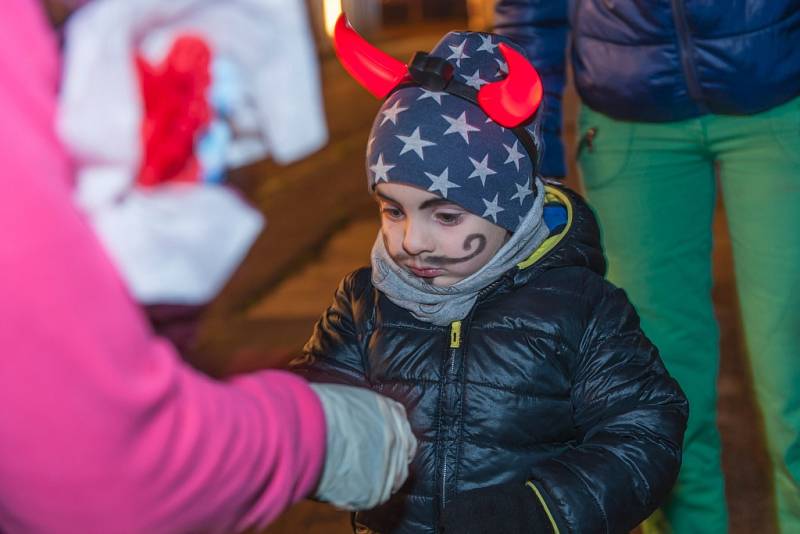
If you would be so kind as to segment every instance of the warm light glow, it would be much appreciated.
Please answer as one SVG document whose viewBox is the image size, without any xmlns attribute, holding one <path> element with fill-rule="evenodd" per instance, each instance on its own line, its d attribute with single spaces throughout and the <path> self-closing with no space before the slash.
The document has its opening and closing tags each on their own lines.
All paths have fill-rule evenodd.
<svg viewBox="0 0 800 534">
<path fill-rule="evenodd" d="M 332 36 L 336 22 L 342 11 L 341 0 L 323 0 L 323 9 L 326 33 L 330 36 Z"/>
</svg>

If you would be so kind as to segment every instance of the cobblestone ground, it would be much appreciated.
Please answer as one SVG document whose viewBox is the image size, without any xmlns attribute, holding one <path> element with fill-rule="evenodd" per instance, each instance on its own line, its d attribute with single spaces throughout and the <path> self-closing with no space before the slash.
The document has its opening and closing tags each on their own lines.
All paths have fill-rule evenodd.
<svg viewBox="0 0 800 534">
<path fill-rule="evenodd" d="M 366 262 L 377 228 L 376 210 L 365 191 L 363 155 L 368 129 L 378 104 L 346 77 L 332 58 L 327 58 L 322 65 L 326 105 L 332 141 L 324 150 L 302 162 L 283 169 L 264 163 L 245 170 L 234 180 L 266 214 L 270 223 L 242 268 L 208 312 L 193 363 L 205 371 L 217 375 L 282 365 L 301 349 L 315 320 L 328 304 L 341 276 Z M 730 247 L 722 215 L 715 220 L 715 278 L 714 297 L 721 326 L 723 357 L 719 387 L 720 399 L 719 423 L 724 443 L 724 466 L 728 479 L 728 499 L 731 509 L 731 532 L 735 534 L 775 532 L 770 512 L 768 465 L 758 433 L 759 418 L 752 403 L 746 362 L 743 355 L 738 312 L 733 286 Z M 302 502 L 291 509 L 265 532 L 269 534 L 320 533 L 333 534 L 349 532 L 348 516 L 320 503 Z M 411 51 L 428 49 L 449 27 L 415 28 L 415 36 L 388 39 L 380 45 L 401 59 L 410 56 Z M 574 133 L 574 121 L 567 119 L 564 136 L 570 141 Z M 567 95 L 565 109 L 575 111 L 574 95 Z"/>
</svg>

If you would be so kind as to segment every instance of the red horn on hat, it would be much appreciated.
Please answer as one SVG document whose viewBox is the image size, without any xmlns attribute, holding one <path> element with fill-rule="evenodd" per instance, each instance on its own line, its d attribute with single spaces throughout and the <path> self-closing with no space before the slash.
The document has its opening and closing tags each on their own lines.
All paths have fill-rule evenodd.
<svg viewBox="0 0 800 534">
<path fill-rule="evenodd" d="M 481 107 L 492 120 L 505 127 L 513 128 L 525 122 L 535 113 L 541 102 L 543 94 L 543 89 L 540 77 L 535 69 L 523 55 L 504 43 L 500 43 L 499 48 L 508 65 L 508 75 L 502 80 L 487 84 L 481 87 L 478 93 L 478 101 Z"/>
<path fill-rule="evenodd" d="M 354 30 L 343 12 L 339 17 L 335 26 L 333 39 L 335 51 L 341 63 L 351 76 L 375 96 L 382 99 L 403 80 L 409 74 L 407 65 L 383 52 L 366 41 Z"/>
</svg>

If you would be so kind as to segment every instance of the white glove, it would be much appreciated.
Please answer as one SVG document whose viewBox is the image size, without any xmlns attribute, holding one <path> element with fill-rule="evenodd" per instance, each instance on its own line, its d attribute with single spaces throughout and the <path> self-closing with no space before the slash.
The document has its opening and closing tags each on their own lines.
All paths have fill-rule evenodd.
<svg viewBox="0 0 800 534">
<path fill-rule="evenodd" d="M 324 469 L 315 497 L 345 510 L 363 510 L 372 508 L 387 501 L 393 492 L 397 491 L 408 477 L 408 465 L 416 453 L 417 443 L 408 423 L 404 407 L 396 402 L 367 389 L 333 384 L 311 384 L 321 401 L 325 412 L 327 432 L 327 447 Z"/>
</svg>

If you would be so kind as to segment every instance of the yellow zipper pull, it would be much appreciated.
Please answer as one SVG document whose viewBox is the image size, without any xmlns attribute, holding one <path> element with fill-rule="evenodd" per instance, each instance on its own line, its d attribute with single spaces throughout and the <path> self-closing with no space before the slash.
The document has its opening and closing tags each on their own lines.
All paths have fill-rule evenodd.
<svg viewBox="0 0 800 534">
<path fill-rule="evenodd" d="M 450 348 L 459 348 L 461 340 L 461 321 L 455 321 L 451 323 L 450 338 Z"/>
</svg>

